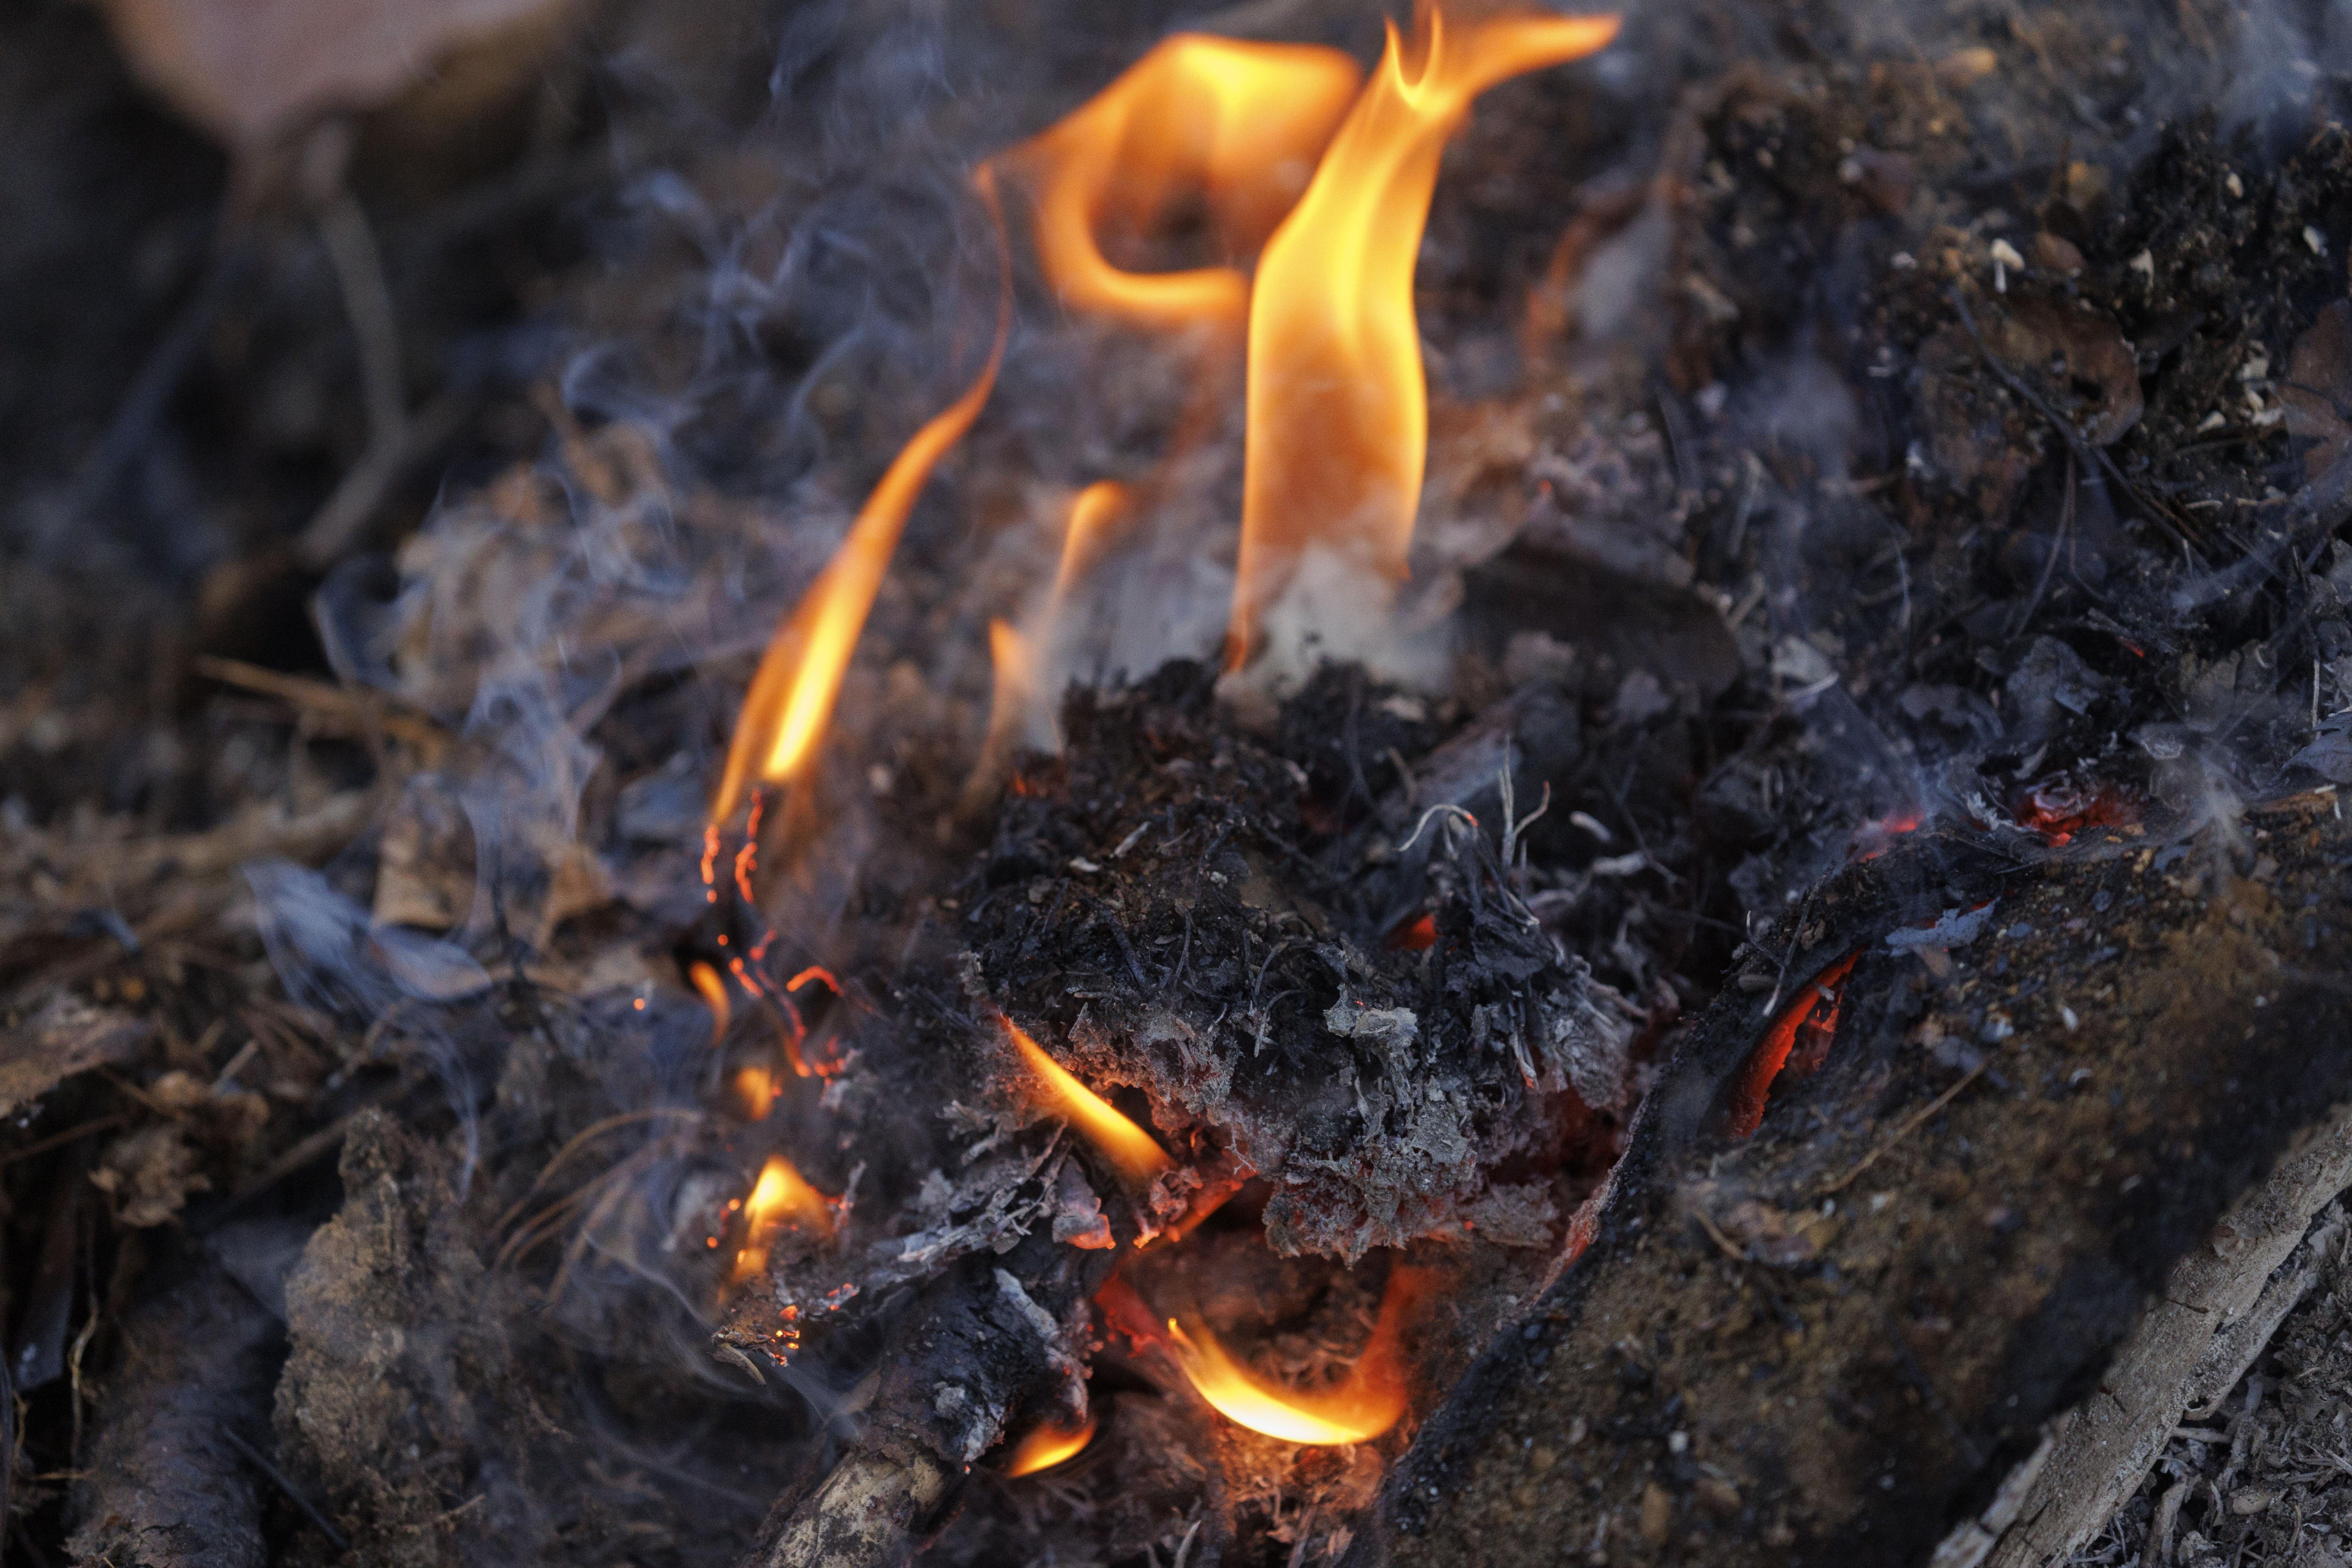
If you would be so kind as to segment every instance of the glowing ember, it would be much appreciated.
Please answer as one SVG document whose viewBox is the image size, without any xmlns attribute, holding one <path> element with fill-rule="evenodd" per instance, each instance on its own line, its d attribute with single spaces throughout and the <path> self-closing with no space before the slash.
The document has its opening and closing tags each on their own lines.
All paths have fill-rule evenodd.
<svg viewBox="0 0 2352 1568">
<path fill-rule="evenodd" d="M 1421 1289 L 1414 1272 L 1400 1268 L 1391 1271 L 1373 1334 L 1343 1383 L 1320 1391 L 1301 1391 L 1267 1384 L 1234 1361 L 1199 1318 L 1167 1321 L 1176 1358 L 1185 1376 L 1208 1404 L 1235 1423 L 1273 1437 L 1301 1444 L 1332 1445 L 1365 1442 L 1387 1431 L 1406 1411 L 1408 1393 L 1402 1342 L 1403 1322 Z"/>
<path fill-rule="evenodd" d="M 1402 578 L 1426 460 L 1427 396 L 1412 299 L 1412 274 L 1444 144 L 1478 93 L 1513 76 L 1595 53 L 1617 34 L 1617 17 L 1502 16 L 1449 25 L 1439 10 L 1423 6 L 1411 61 L 1392 23 L 1382 58 L 1320 163 L 1309 188 L 1265 247 L 1252 294 L 1247 335 L 1247 441 L 1242 540 L 1227 652 L 1234 668 L 1249 658 L 1263 610 L 1281 593 L 1309 547 L 1320 547 L 1390 580 Z"/>
<path fill-rule="evenodd" d="M 2037 782 L 2026 791 L 2015 813 L 2019 824 L 2040 833 L 2053 848 L 2066 846 L 2077 833 L 2095 826 L 2133 826 L 2141 819 L 2138 806 L 2112 784 L 2086 784 L 2063 773 Z"/>
<path fill-rule="evenodd" d="M 807 1183 L 782 1154 L 771 1154 L 743 1205 L 747 1227 L 745 1243 L 736 1255 L 732 1277 L 738 1283 L 764 1270 L 776 1232 L 789 1226 L 831 1235 L 833 1215 L 830 1201 Z"/>
<path fill-rule="evenodd" d="M 1316 47 L 1244 42 L 1196 35 L 1176 35 L 1153 48 L 1093 100 L 1009 155 L 1036 176 L 1036 246 L 1043 269 L 1067 304 L 1165 331 L 1196 324 L 1238 331 L 1247 309 L 1248 282 L 1235 267 L 1220 265 L 1156 274 L 1123 270 L 1104 256 L 1102 236 L 1147 237 L 1189 199 L 1202 203 L 1222 255 L 1236 260 L 1255 252 L 1307 186 L 1315 161 L 1354 97 L 1360 71 L 1339 51 Z"/>
<path fill-rule="evenodd" d="M 1852 858 L 1857 861 L 1875 859 L 1885 853 L 1895 838 L 1910 834 L 1920 826 L 1923 819 L 1918 811 L 1906 809 L 1864 824 L 1854 833 Z"/>
<path fill-rule="evenodd" d="M 1006 1462 L 1005 1474 L 1009 1477 L 1024 1477 L 1062 1463 L 1084 1450 L 1095 1436 L 1098 1425 L 1091 1412 L 1078 1426 L 1070 1428 L 1049 1423 L 1037 1426 L 1022 1438 Z"/>
<path fill-rule="evenodd" d="M 1103 1154 L 1126 1176 L 1141 1186 L 1172 1165 L 1171 1159 L 1147 1133 L 1060 1066 L 1016 1025 L 1007 1018 L 1002 1020 L 1010 1038 L 1045 1089 L 1054 1110 L 1077 1126 Z"/>
<path fill-rule="evenodd" d="M 1385 950 L 1394 952 L 1423 952 L 1434 947 L 1437 938 L 1433 915 L 1425 912 L 1400 924 L 1381 942 Z"/>
<path fill-rule="evenodd" d="M 980 374 L 955 402 L 923 426 L 899 452 L 870 495 L 845 541 L 771 641 L 747 693 L 710 814 L 714 823 L 730 819 L 752 779 L 774 784 L 793 779 L 807 766 L 826 730 L 847 666 L 912 506 L 937 463 L 968 431 L 991 393 L 1003 354 L 1011 320 L 1010 258 L 1000 254 L 1003 279 L 992 348 Z M 993 215 L 997 204 L 992 177 L 985 165 L 976 173 L 976 184 Z"/>
<path fill-rule="evenodd" d="M 1772 1085 L 1785 1068 L 1801 1076 L 1819 1068 L 1835 1036 L 1843 985 L 1858 957 L 1857 952 L 1831 965 L 1781 1014 L 1756 1047 L 1732 1091 L 1727 1112 L 1726 1133 L 1736 1140 L 1751 1136 L 1759 1126 Z"/>
</svg>

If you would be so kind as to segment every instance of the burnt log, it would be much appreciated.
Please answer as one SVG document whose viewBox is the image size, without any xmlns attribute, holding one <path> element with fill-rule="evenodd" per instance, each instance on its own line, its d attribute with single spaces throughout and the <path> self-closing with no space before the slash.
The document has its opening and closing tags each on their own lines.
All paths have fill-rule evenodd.
<svg viewBox="0 0 2352 1568">
<path fill-rule="evenodd" d="M 1680 1047 L 1641 1111 L 1587 1248 L 1518 1327 L 1503 1334 L 1417 1435 L 1349 1560 L 1352 1564 L 1552 1563 L 1565 1549 L 1696 1563 L 1925 1563 L 1942 1543 L 1980 1559 L 2032 1494 L 2054 1526 L 2045 1436 L 2115 1368 L 2154 1365 L 2115 1358 L 2209 1245 L 2241 1251 L 2254 1290 L 2336 1184 L 2330 1109 L 2352 1095 L 2341 973 L 2352 937 L 2342 873 L 2352 848 L 2328 794 L 2255 808 L 2235 829 L 2173 838 L 2107 831 L 2056 855 L 1993 856 L 1977 840 L 1916 841 L 1829 879 L 1765 941 Z M 1812 1076 L 1780 1075 L 1753 1136 L 1739 1138 L 1735 1104 L 1792 997 L 1848 962 L 1833 1045 Z M 2284 1247 L 2239 1247 L 2216 1226 L 2234 1205 L 2277 1210 L 2260 1228 Z M 2168 1351 L 2158 1407 L 2182 1394 L 2207 1342 Z M 2237 1280 L 2207 1300 L 2252 1299 Z M 2038 1561 L 2019 1541 L 2000 1561 Z"/>
</svg>

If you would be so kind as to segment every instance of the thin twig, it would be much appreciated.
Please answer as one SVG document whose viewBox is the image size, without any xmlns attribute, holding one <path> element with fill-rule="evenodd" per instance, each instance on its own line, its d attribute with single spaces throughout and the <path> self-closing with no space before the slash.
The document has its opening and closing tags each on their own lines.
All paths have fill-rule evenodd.
<svg viewBox="0 0 2352 1568">
<path fill-rule="evenodd" d="M 414 744 L 431 762 L 438 762 L 452 742 L 449 734 L 426 718 L 391 710 L 383 698 L 372 692 L 352 690 L 323 680 L 284 673 L 235 659 L 200 654 L 193 663 L 197 673 L 223 683 L 273 697 L 336 731 L 363 734 L 373 728 Z"/>
<path fill-rule="evenodd" d="M 1889 1136 L 1871 1151 L 1853 1168 L 1818 1189 L 1825 1196 L 1843 1190 L 1902 1140 L 1944 1109 L 1987 1070 L 1990 1064 L 1988 1058 L 1970 1070 L 1934 1100 L 1909 1117 Z"/>
</svg>

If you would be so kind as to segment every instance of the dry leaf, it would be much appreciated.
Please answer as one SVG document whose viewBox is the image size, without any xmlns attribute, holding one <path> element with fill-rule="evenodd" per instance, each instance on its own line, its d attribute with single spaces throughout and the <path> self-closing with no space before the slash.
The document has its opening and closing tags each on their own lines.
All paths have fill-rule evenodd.
<svg viewBox="0 0 2352 1568">
<path fill-rule="evenodd" d="M 194 121 L 231 146 L 264 145 L 308 118 L 338 108 L 363 109 L 388 101 L 419 80 L 452 51 L 509 31 L 550 23 L 568 7 L 568 0 L 100 0 L 113 32 L 137 74 Z"/>
<path fill-rule="evenodd" d="M 46 1093 L 68 1076 L 100 1065 L 120 1065 L 130 1060 L 152 1030 L 144 1020 L 126 1014 L 100 1009 L 61 989 L 23 1022 L 0 1033 L 0 1115 L 5 1115 Z"/>
</svg>

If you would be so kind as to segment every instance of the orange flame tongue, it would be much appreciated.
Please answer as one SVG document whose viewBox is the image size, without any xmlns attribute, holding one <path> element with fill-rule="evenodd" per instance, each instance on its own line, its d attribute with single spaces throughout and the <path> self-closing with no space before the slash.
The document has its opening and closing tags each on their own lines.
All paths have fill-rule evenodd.
<svg viewBox="0 0 2352 1568">
<path fill-rule="evenodd" d="M 924 425 L 899 452 L 868 498 L 844 542 L 771 641 L 747 693 L 710 815 L 714 823 L 730 819 L 751 779 L 772 783 L 793 779 L 805 768 L 826 731 L 842 680 L 908 514 L 937 462 L 966 434 L 990 395 L 1003 356 L 1011 320 L 1010 272 L 992 173 L 982 164 L 974 180 L 995 226 L 1002 278 L 992 349 L 979 375 L 956 401 Z"/>
<path fill-rule="evenodd" d="M 1150 1184 L 1157 1175 L 1171 1167 L 1172 1161 L 1150 1135 L 1059 1065 L 1008 1017 L 1003 1023 L 1012 1042 L 1047 1089 L 1054 1110 L 1076 1125 L 1120 1172 L 1139 1185 Z"/>
<path fill-rule="evenodd" d="M 1269 1384 L 1252 1374 L 1223 1350 L 1204 1322 L 1197 1318 L 1167 1321 L 1178 1363 L 1192 1384 L 1213 1407 L 1238 1424 L 1274 1437 L 1300 1444 L 1336 1445 L 1367 1441 L 1387 1431 L 1405 1412 L 1409 1397 L 1402 1339 L 1404 1321 L 1423 1285 L 1415 1272 L 1400 1268 L 1391 1271 L 1374 1332 L 1344 1383 L 1313 1394 Z"/>
<path fill-rule="evenodd" d="M 1339 51 L 1317 47 L 1243 42 L 1197 35 L 1177 35 L 1158 45 L 1090 101 L 1017 150 L 1013 156 L 1037 172 L 1036 226 L 1039 260 L 1065 301 L 1162 331 L 1199 323 L 1239 329 L 1246 308 L 1248 283 L 1235 268 L 1220 265 L 1157 274 L 1122 270 L 1105 257 L 1098 237 L 1104 229 L 1140 234 L 1166 222 L 1185 197 L 1203 198 L 1222 251 L 1237 258 L 1256 249 L 1306 185 L 1316 157 L 1347 110 L 1360 75 L 1355 62 Z"/>
<path fill-rule="evenodd" d="M 789 1225 L 829 1235 L 833 1226 L 833 1205 L 780 1154 L 771 1154 L 743 1205 L 748 1226 L 746 1244 L 737 1252 L 732 1278 L 739 1282 L 761 1271 L 767 1265 L 769 1249 L 777 1232 Z"/>
<path fill-rule="evenodd" d="M 1593 54 L 1617 34 L 1617 17 L 1506 16 L 1449 26 L 1437 9 L 1423 7 L 1412 66 L 1392 24 L 1382 59 L 1322 159 L 1310 186 L 1266 246 L 1256 274 L 1248 323 L 1247 446 L 1241 549 L 1228 648 L 1234 668 L 1249 658 L 1262 614 L 1286 585 L 1307 547 L 1320 544 L 1391 580 L 1403 577 L 1427 452 L 1427 402 L 1412 298 L 1413 270 L 1444 144 L 1479 92 L 1517 74 Z"/>
</svg>

